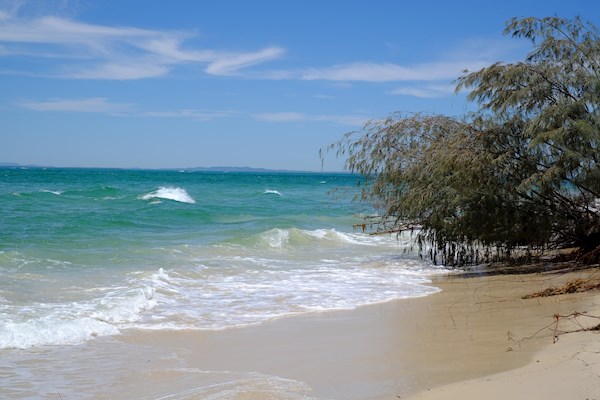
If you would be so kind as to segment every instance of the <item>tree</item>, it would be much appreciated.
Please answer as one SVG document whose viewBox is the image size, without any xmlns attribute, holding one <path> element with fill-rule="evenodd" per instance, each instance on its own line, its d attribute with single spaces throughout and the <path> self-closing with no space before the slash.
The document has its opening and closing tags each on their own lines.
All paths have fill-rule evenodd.
<svg viewBox="0 0 600 400">
<path fill-rule="evenodd" d="M 514 63 L 496 63 L 477 72 L 467 72 L 458 78 L 456 90 L 470 89 L 468 99 L 478 105 L 477 111 L 460 117 L 417 114 L 394 114 L 383 120 L 369 121 L 359 132 L 351 132 L 328 148 L 347 158 L 346 168 L 362 175 L 362 198 L 376 205 L 386 219 L 393 218 L 396 230 L 418 228 L 417 241 L 431 244 L 431 255 L 435 260 L 439 254 L 445 264 L 457 264 L 511 256 L 514 249 L 528 250 L 548 247 L 575 246 L 585 252 L 595 249 L 600 243 L 600 58 L 600 42 L 597 27 L 578 19 L 549 18 L 513 19 L 506 24 L 505 34 L 532 41 L 533 49 L 523 61 Z"/>
</svg>

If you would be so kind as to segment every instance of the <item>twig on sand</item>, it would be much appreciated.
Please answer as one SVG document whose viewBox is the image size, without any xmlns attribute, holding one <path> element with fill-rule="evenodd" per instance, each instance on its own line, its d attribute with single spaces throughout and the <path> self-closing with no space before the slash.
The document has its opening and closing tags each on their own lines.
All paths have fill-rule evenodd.
<svg viewBox="0 0 600 400">
<path fill-rule="evenodd" d="M 586 312 L 577 312 L 577 311 L 567 315 L 562 315 L 556 314 L 553 316 L 555 321 L 554 326 L 555 324 L 553 339 L 553 343 L 557 343 L 555 342 L 558 341 L 558 336 L 562 334 L 579 332 L 592 331 L 596 331 L 600 330 L 600 324 L 592 326 L 587 326 L 581 323 L 578 319 L 578 317 L 585 317 L 600 320 L 600 316 L 591 315 Z M 566 319 L 570 321 L 579 327 L 579 329 L 572 330 L 568 331 L 559 331 L 558 326 L 560 319 Z"/>
<path fill-rule="evenodd" d="M 552 330 L 553 343 L 556 343 L 559 339 L 560 335 L 571 333 L 591 331 L 600 331 L 600 324 L 592 326 L 582 324 L 578 318 L 582 317 L 596 319 L 600 320 L 600 316 L 591 315 L 586 312 L 580 312 L 576 311 L 567 315 L 553 314 L 553 322 L 540 329 L 531 336 L 523 338 L 522 340 L 529 340 L 535 338 L 539 334 L 547 329 Z M 559 330 L 559 322 L 564 320 L 569 321 L 579 327 L 579 329 L 569 330 Z"/>
</svg>

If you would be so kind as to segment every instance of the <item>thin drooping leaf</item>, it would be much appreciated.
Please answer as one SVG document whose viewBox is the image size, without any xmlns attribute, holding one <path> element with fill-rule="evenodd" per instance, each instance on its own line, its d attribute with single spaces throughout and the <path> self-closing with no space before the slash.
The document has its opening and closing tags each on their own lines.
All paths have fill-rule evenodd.
<svg viewBox="0 0 600 400">
<path fill-rule="evenodd" d="M 386 220 L 394 219 L 398 230 L 419 226 L 418 243 L 430 243 L 430 257 L 449 264 L 457 264 L 510 256 L 516 248 L 526 252 L 534 249 L 563 246 L 576 246 L 589 250 L 600 244 L 600 40 L 595 26 L 578 19 L 570 20 L 552 17 L 515 19 L 508 22 L 504 33 L 531 41 L 533 48 L 523 61 L 512 63 L 497 62 L 481 70 L 459 77 L 456 90 L 470 90 L 468 98 L 479 105 L 478 111 L 462 117 L 416 114 L 393 114 L 382 120 L 369 121 L 359 132 L 351 132 L 328 148 L 346 159 L 347 169 L 362 175 L 362 199 L 375 205 Z"/>
</svg>

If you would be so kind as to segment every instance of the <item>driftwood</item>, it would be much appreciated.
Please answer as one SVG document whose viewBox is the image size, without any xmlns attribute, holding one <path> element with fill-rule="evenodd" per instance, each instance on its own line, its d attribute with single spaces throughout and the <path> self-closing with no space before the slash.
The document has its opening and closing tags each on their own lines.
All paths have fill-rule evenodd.
<svg viewBox="0 0 600 400">
<path fill-rule="evenodd" d="M 587 279 L 577 279 L 570 281 L 559 287 L 555 288 L 551 287 L 541 291 L 526 295 L 521 298 L 528 299 L 558 295 L 583 292 L 594 290 L 600 290 L 600 277 L 596 276 L 593 276 Z"/>
<path fill-rule="evenodd" d="M 536 336 L 541 332 L 549 329 L 552 331 L 553 343 L 557 342 L 560 335 L 568 333 L 591 331 L 600 331 L 600 323 L 593 325 L 589 323 L 585 324 L 581 322 L 584 319 L 593 319 L 600 320 L 600 316 L 590 314 L 586 311 L 582 312 L 576 311 L 567 315 L 553 314 L 553 322 L 539 330 L 533 335 L 524 339 L 530 339 Z M 524 299 L 528 299 L 584 292 L 596 290 L 600 290 L 600 276 L 595 274 L 585 279 L 581 278 L 570 281 L 559 287 L 553 287 L 521 297 Z M 559 330 L 559 323 L 562 321 L 567 321 L 576 326 L 576 329 L 566 330 Z"/>
</svg>

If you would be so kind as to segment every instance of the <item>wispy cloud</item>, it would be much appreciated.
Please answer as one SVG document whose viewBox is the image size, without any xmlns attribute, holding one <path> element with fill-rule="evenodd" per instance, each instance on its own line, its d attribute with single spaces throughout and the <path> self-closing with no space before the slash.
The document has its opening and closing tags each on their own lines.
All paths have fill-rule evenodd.
<svg viewBox="0 0 600 400">
<path fill-rule="evenodd" d="M 434 98 L 445 97 L 454 93 L 455 89 L 454 85 L 434 84 L 427 83 L 419 86 L 408 86 L 400 87 L 390 91 L 389 93 L 393 95 L 401 95 L 417 97 L 422 98 Z"/>
<path fill-rule="evenodd" d="M 255 52 L 223 55 L 210 63 L 206 70 L 207 73 L 215 75 L 235 75 L 242 69 L 260 63 L 278 58 L 284 53 L 284 49 L 276 47 L 271 47 Z"/>
<path fill-rule="evenodd" d="M 31 110 L 49 112 L 73 112 L 96 113 L 117 113 L 131 111 L 134 105 L 127 103 L 113 103 L 102 97 L 92 97 L 94 98 L 74 99 L 52 99 L 45 101 L 25 101 L 18 104 L 22 107 Z"/>
<path fill-rule="evenodd" d="M 435 55 L 433 59 L 411 64 L 402 64 L 390 62 L 353 62 L 317 68 L 309 68 L 295 71 L 296 79 L 311 81 L 326 81 L 338 84 L 373 83 L 402 84 L 395 89 L 387 90 L 387 94 L 410 96 L 424 98 L 450 97 L 454 92 L 454 81 L 466 71 L 474 71 L 479 70 L 499 60 L 511 61 L 520 48 L 508 41 L 479 39 L 477 40 L 466 40 L 449 47 L 442 53 Z"/>
<path fill-rule="evenodd" d="M 437 62 L 425 63 L 413 66 L 405 66 L 389 63 L 356 63 L 337 65 L 330 67 L 317 69 L 317 68 L 308 69 L 302 74 L 301 79 L 306 80 L 354 81 L 365 82 L 422 81 L 430 81 L 454 79 L 458 77 L 465 69 L 478 69 L 490 64 L 483 61 L 449 61 L 447 62 Z"/>
<path fill-rule="evenodd" d="M 24 61 L 45 59 L 46 70 L 40 69 L 2 70 L 2 74 L 24 74 L 76 79 L 132 80 L 165 76 L 181 65 L 196 65 L 207 74 L 215 76 L 242 76 L 249 79 L 323 81 L 338 85 L 350 85 L 356 83 L 405 83 L 400 87 L 386 92 L 390 94 L 423 97 L 440 97 L 452 93 L 442 87 L 462 74 L 464 70 L 478 70 L 497 60 L 500 53 L 505 53 L 516 50 L 496 41 L 491 45 L 484 40 L 464 41 L 436 56 L 433 60 L 412 64 L 373 61 L 345 63 L 320 67 L 297 67 L 279 70 L 253 67 L 282 58 L 286 52 L 285 48 L 272 46 L 242 51 L 198 47 L 193 45 L 193 39 L 197 36 L 194 32 L 144 29 L 130 26 L 113 26 L 93 24 L 55 16 L 44 16 L 33 18 L 19 17 L 19 2 L 11 2 L 12 8 L 3 8 L 0 0 L 0 58 L 19 57 Z"/>
<path fill-rule="evenodd" d="M 92 98 L 72 99 L 61 99 L 57 98 L 44 101 L 23 101 L 17 105 L 28 110 L 42 112 L 65 112 L 98 113 L 128 117 L 139 117 L 185 119 L 201 121 L 207 121 L 222 118 L 229 118 L 241 115 L 241 113 L 229 110 L 184 109 L 160 111 L 138 111 L 134 104 L 112 102 L 105 98 L 99 97 Z M 277 123 L 320 122 L 332 123 L 339 125 L 347 125 L 360 126 L 370 117 L 357 115 L 329 115 L 325 114 L 313 115 L 297 112 L 274 112 L 268 113 L 251 114 L 250 116 L 256 120 Z"/>
<path fill-rule="evenodd" d="M 31 19 L 20 18 L 3 10 L 0 14 L 0 44 L 3 58 L 12 56 L 50 59 L 55 67 L 49 74 L 65 78 L 84 79 L 138 79 L 156 77 L 166 75 L 177 65 L 194 63 L 202 65 L 206 73 L 216 75 L 233 75 L 248 67 L 281 57 L 285 50 L 276 46 L 250 51 L 237 51 L 189 48 L 184 46 L 193 35 L 186 32 L 151 30 L 132 27 L 118 27 L 90 24 L 52 16 L 47 16 Z M 44 51 L 40 52 L 39 45 L 44 45 Z"/>
<path fill-rule="evenodd" d="M 168 66 L 162 65 L 139 63 L 125 61 L 123 62 L 113 62 L 87 68 L 83 69 L 79 68 L 71 71 L 66 71 L 62 73 L 63 77 L 78 79 L 98 79 L 121 80 L 130 80 L 156 77 L 166 75 L 170 70 Z"/>
<path fill-rule="evenodd" d="M 18 103 L 19 107 L 34 111 L 43 112 L 66 112 L 97 113 L 130 117 L 144 117 L 167 118 L 190 119 L 202 121 L 213 120 L 219 118 L 227 118 L 239 114 L 228 110 L 214 110 L 186 109 L 162 111 L 140 111 L 136 105 L 129 103 L 120 103 L 114 102 L 102 97 L 91 97 L 93 98 L 67 99 L 56 98 L 43 101 L 25 101 Z"/>
<path fill-rule="evenodd" d="M 253 117 L 257 120 L 269 122 L 287 123 L 298 122 L 326 122 L 341 125 L 351 125 L 358 126 L 363 125 L 365 121 L 370 118 L 366 116 L 352 115 L 313 115 L 296 112 L 275 112 L 273 113 L 267 113 L 253 114 Z"/>
</svg>

